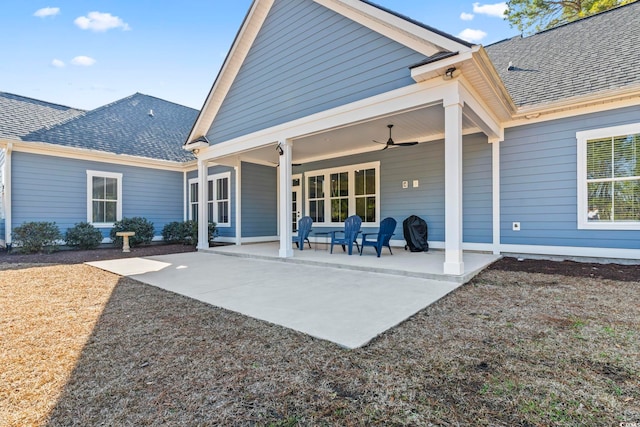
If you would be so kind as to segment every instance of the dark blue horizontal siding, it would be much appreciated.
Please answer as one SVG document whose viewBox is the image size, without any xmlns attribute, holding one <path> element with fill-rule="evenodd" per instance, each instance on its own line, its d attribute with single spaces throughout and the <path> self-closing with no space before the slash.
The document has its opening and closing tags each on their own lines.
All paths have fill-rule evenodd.
<svg viewBox="0 0 640 427">
<path fill-rule="evenodd" d="M 29 221 L 43 221 L 56 222 L 63 234 L 76 223 L 87 221 L 87 170 L 119 173 L 123 173 L 123 217 L 143 217 L 154 223 L 155 235 L 160 236 L 165 223 L 183 220 L 183 173 L 56 157 L 14 152 L 12 156 L 12 199 L 13 227 Z M 107 236 L 109 230 L 105 229 L 103 233 Z"/>
<path fill-rule="evenodd" d="M 242 162 L 242 177 L 242 237 L 255 237 L 276 236 L 278 228 L 277 205 L 277 168 Z"/>
<path fill-rule="evenodd" d="M 617 248 L 623 249 L 640 248 L 640 231 L 596 230 L 578 230 L 577 196 L 578 192 L 577 169 L 577 149 L 576 132 L 632 123 L 640 122 L 640 105 L 611 111 L 583 115 L 508 129 L 505 133 L 505 140 L 501 147 L 501 239 L 503 244 Z M 521 232 L 512 230 L 512 222 L 521 222 Z"/>
<path fill-rule="evenodd" d="M 423 60 L 424 56 L 382 36 L 310 0 L 276 0 L 229 91 L 207 135 L 213 144 L 246 134 L 415 83 L 410 75 L 409 66 Z"/>
</svg>

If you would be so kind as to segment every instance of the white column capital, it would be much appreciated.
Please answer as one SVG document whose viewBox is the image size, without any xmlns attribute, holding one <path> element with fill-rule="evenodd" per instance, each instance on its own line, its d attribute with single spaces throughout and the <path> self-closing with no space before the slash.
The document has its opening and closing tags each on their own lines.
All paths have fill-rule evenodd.
<svg viewBox="0 0 640 427">
<path fill-rule="evenodd" d="M 447 89 L 446 93 L 443 97 L 443 105 L 444 109 L 455 106 L 463 107 L 465 103 L 464 100 L 463 95 L 461 92 L 459 83 L 460 82 L 456 81 L 451 83 Z"/>
</svg>

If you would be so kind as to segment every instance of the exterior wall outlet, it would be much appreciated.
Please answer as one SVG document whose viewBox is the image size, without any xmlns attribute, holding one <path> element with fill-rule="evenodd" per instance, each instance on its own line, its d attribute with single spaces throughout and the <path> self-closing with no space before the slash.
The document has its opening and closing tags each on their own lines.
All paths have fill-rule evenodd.
<svg viewBox="0 0 640 427">
<path fill-rule="evenodd" d="M 418 188 L 419 186 L 419 180 L 413 180 L 413 188 Z"/>
<path fill-rule="evenodd" d="M 402 181 L 402 187 L 403 189 L 407 189 L 408 187 L 408 181 Z"/>
<path fill-rule="evenodd" d="M 515 231 L 521 231 L 520 222 L 513 222 L 512 225 L 512 230 Z"/>
</svg>

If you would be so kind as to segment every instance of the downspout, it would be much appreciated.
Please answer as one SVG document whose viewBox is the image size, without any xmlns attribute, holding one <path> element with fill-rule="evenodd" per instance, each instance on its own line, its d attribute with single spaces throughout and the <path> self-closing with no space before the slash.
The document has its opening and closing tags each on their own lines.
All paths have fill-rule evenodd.
<svg viewBox="0 0 640 427">
<path fill-rule="evenodd" d="M 5 209 L 5 243 L 9 248 L 12 242 L 11 238 L 12 224 L 12 212 L 11 195 L 12 183 L 11 179 L 12 163 L 12 153 L 13 143 L 9 142 L 6 147 L 5 166 L 5 175 L 4 173 L 5 187 L 4 191 L 5 197 L 4 203 Z"/>
</svg>

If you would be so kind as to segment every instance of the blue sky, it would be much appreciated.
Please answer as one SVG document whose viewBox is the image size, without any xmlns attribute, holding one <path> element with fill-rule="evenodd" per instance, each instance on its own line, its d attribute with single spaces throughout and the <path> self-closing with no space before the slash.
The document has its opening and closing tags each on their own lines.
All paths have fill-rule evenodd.
<svg viewBox="0 0 640 427">
<path fill-rule="evenodd" d="M 139 92 L 195 108 L 201 107 L 252 0 L 191 0 L 169 1 L 131 0 L 45 0 L 5 0 L 0 3 L 0 18 L 4 35 L 0 39 L 0 91 L 8 92 L 83 109 L 92 109 Z M 484 45 L 517 35 L 517 31 L 497 15 L 507 6 L 503 3 L 454 0 L 440 1 L 418 0 L 374 0 L 378 4 L 451 34 Z"/>
</svg>

